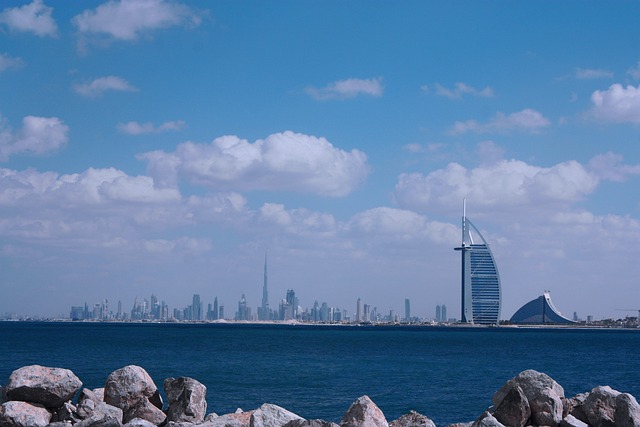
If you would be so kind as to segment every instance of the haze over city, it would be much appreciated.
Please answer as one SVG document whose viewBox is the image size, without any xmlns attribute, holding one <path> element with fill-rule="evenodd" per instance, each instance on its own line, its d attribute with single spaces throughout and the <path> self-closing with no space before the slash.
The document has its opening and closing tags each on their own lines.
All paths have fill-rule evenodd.
<svg viewBox="0 0 640 427">
<path fill-rule="evenodd" d="M 341 1 L 209 2 L 149 0 L 95 1 L 7 0 L 0 8 L 0 314 L 68 315 L 70 307 L 107 300 L 130 311 L 136 297 L 158 296 L 173 308 L 187 306 L 195 293 L 207 304 L 216 297 L 231 310 L 244 293 L 251 307 L 261 305 L 264 255 L 268 252 L 270 305 L 274 308 L 291 288 L 305 307 L 316 301 L 354 312 L 357 298 L 383 312 L 403 312 L 405 299 L 410 299 L 412 316 L 433 317 L 436 304 L 445 304 L 451 318 L 460 312 L 460 253 L 462 200 L 466 198 L 467 214 L 491 246 L 502 280 L 502 318 L 507 319 L 523 304 L 549 290 L 562 313 L 596 318 L 634 316 L 640 308 L 640 35 L 638 2 L 420 2 Z"/>
</svg>

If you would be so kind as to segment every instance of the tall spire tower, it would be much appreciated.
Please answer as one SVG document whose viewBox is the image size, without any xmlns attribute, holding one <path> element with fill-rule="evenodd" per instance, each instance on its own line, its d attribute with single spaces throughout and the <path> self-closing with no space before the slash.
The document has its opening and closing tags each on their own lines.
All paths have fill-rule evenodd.
<svg viewBox="0 0 640 427">
<path fill-rule="evenodd" d="M 270 311 L 268 299 L 267 274 L 267 255 L 265 251 L 264 271 L 263 292 L 262 300 L 262 304 L 260 309 L 259 318 L 261 320 L 270 320 Z"/>
</svg>

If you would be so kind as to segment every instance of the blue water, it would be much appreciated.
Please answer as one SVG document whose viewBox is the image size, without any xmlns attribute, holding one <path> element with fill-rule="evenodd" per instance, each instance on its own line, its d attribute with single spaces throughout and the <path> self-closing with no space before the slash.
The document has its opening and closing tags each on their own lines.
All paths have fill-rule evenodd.
<svg viewBox="0 0 640 427">
<path fill-rule="evenodd" d="M 282 406 L 304 417 L 338 421 L 356 397 L 368 394 L 390 421 L 413 409 L 430 417 L 438 425 L 473 420 L 490 405 L 492 394 L 521 370 L 532 369 L 547 373 L 564 387 L 567 396 L 590 390 L 597 385 L 609 385 L 613 388 L 640 397 L 640 331 L 600 330 L 542 330 L 495 328 L 359 327 L 276 326 L 262 325 L 59 323 L 0 322 L 0 384 L 5 384 L 12 370 L 31 364 L 70 368 L 90 388 L 102 387 L 109 372 L 130 364 L 139 365 L 146 369 L 161 390 L 165 377 L 191 376 L 207 386 L 208 412 L 229 413 L 240 407 L 247 411 L 267 402 Z"/>
</svg>

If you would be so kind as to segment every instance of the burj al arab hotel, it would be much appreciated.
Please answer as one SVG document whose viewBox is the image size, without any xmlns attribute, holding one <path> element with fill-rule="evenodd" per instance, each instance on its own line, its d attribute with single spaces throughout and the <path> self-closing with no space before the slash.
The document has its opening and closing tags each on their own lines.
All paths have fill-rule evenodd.
<svg viewBox="0 0 640 427">
<path fill-rule="evenodd" d="M 486 325 L 497 325 L 500 319 L 501 303 L 501 284 L 498 269 L 492 253 L 485 239 L 474 225 L 466 216 L 466 200 L 463 204 L 462 231 L 462 245 L 454 249 L 461 252 L 461 319 L 463 323 Z M 474 234 L 479 238 L 474 241 Z"/>
</svg>

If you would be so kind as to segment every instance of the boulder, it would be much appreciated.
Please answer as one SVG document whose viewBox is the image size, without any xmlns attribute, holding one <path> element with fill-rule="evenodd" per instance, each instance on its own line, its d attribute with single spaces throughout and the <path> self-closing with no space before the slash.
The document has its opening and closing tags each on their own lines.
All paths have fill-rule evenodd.
<svg viewBox="0 0 640 427">
<path fill-rule="evenodd" d="M 319 419 L 313 419 L 309 420 L 301 419 L 294 419 L 285 424 L 284 427 L 340 427 L 335 423 Z"/>
<path fill-rule="evenodd" d="M 477 420 L 473 422 L 472 427 L 506 427 L 501 423 L 492 415 L 488 412 L 484 412 Z"/>
<path fill-rule="evenodd" d="M 90 398 L 86 398 L 80 402 L 75 415 L 80 421 L 74 427 L 105 427 L 120 426 L 122 425 L 123 413 L 121 409 L 100 401 L 96 402 Z"/>
<path fill-rule="evenodd" d="M 28 403 L 21 401 L 10 401 L 3 403 L 0 407 L 0 426 L 5 427 L 44 427 L 48 425 L 51 419 L 51 415 L 49 411 L 41 405 Z"/>
<path fill-rule="evenodd" d="M 30 365 L 18 369 L 13 372 L 10 377 L 6 389 L 7 399 L 17 401 L 23 401 L 42 405 L 48 408 L 58 408 L 65 402 L 71 400 L 82 385 L 81 381 L 70 370 L 61 368 L 53 368 L 36 365 Z"/>
<path fill-rule="evenodd" d="M 207 405 L 206 400 L 206 387 L 201 383 L 192 378 L 182 377 L 177 379 L 169 378 L 164 381 L 164 389 L 168 400 L 167 421 L 201 423 L 205 418 Z"/>
<path fill-rule="evenodd" d="M 279 406 L 265 403 L 252 413 L 250 417 L 250 427 L 281 427 L 290 421 L 303 418 Z"/>
<path fill-rule="evenodd" d="M 582 409 L 587 418 L 589 424 L 594 427 L 615 427 L 616 398 L 621 394 L 607 386 L 597 386 L 589 394 L 582 405 Z"/>
<path fill-rule="evenodd" d="M 513 427 L 524 427 L 531 416 L 531 409 L 529 403 L 520 386 L 514 385 L 507 393 L 493 413 L 493 416 L 502 424 Z"/>
<path fill-rule="evenodd" d="M 104 388 L 95 388 L 97 389 L 93 389 L 92 391 L 99 400 L 104 401 Z"/>
<path fill-rule="evenodd" d="M 572 416 L 581 421 L 585 423 L 589 423 L 586 415 L 584 412 L 583 407 L 584 403 L 588 396 L 588 393 L 580 393 L 569 399 L 570 412 L 569 412 Z"/>
<path fill-rule="evenodd" d="M 148 421 L 138 418 L 134 418 L 134 419 L 125 424 L 123 427 L 156 427 L 156 426 Z"/>
<path fill-rule="evenodd" d="M 388 427 L 388 423 L 383 413 L 369 397 L 365 395 L 355 400 L 341 419 L 340 426 L 343 427 Z"/>
<path fill-rule="evenodd" d="M 206 422 L 201 425 L 204 427 L 249 427 L 250 423 L 251 416 L 253 413 L 253 411 L 246 412 L 236 412 L 231 414 L 227 414 L 213 418 L 208 418 Z"/>
<path fill-rule="evenodd" d="M 408 413 L 403 415 L 397 419 L 389 423 L 389 427 L 436 427 L 434 422 L 427 417 L 413 410 Z"/>
<path fill-rule="evenodd" d="M 112 372 L 107 378 L 104 389 L 104 402 L 123 410 L 123 422 L 126 423 L 135 418 L 141 418 L 157 425 L 165 422 L 166 416 L 162 411 L 162 401 L 155 383 L 144 369 L 138 366 L 130 365 Z"/>
<path fill-rule="evenodd" d="M 614 418 L 616 427 L 640 427 L 640 407 L 634 396 L 627 393 L 622 393 L 616 397 L 616 408 Z"/>
<path fill-rule="evenodd" d="M 63 405 L 52 413 L 51 423 L 58 422 L 71 422 L 75 421 L 74 416 L 77 409 L 75 405 L 70 402 L 65 402 Z"/>
<path fill-rule="evenodd" d="M 556 392 L 550 388 L 545 388 L 532 400 L 530 400 L 531 416 L 534 425 L 555 427 L 563 420 L 563 402 Z"/>
<path fill-rule="evenodd" d="M 563 419 L 559 424 L 559 427 L 588 427 L 588 425 L 582 421 L 569 414 L 565 417 Z"/>
<path fill-rule="evenodd" d="M 533 370 L 525 370 L 504 384 L 500 390 L 494 394 L 492 401 L 496 409 L 500 404 L 511 388 L 518 384 L 530 404 L 541 391 L 548 388 L 554 391 L 558 398 L 564 398 L 564 389 L 557 382 L 547 375 Z"/>
</svg>

